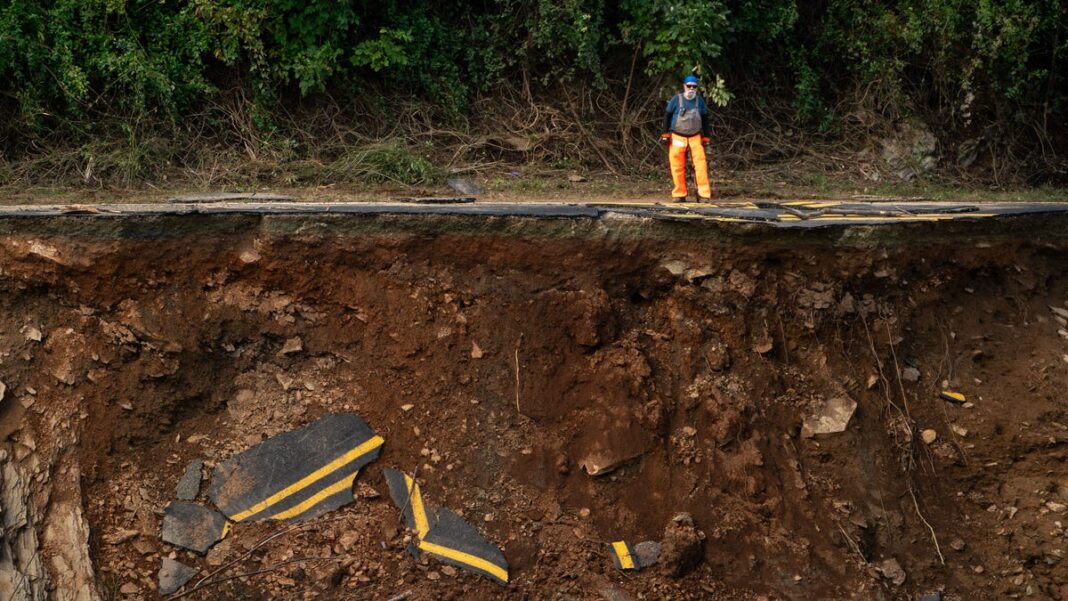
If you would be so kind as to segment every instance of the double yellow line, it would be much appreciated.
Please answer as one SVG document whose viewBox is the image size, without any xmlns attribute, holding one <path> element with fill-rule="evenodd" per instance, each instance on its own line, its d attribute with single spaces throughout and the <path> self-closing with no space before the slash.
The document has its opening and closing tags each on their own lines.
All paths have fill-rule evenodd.
<svg viewBox="0 0 1068 601">
<path fill-rule="evenodd" d="M 243 511 L 229 517 L 234 522 L 240 522 L 267 510 L 273 506 L 304 490 L 363 456 L 374 451 L 384 444 L 384 439 L 380 436 L 376 435 L 292 484 Z M 328 486 L 295 506 L 271 515 L 270 519 L 280 520 L 289 519 L 303 513 L 325 499 L 346 489 L 351 488 L 358 470 L 335 483 Z"/>
<path fill-rule="evenodd" d="M 412 523 L 408 526 L 413 526 L 417 536 L 417 549 L 437 557 L 486 574 L 504 584 L 509 583 L 509 574 L 506 566 L 503 567 L 477 555 L 441 544 L 425 540 L 431 529 L 431 517 L 422 498 L 418 483 L 407 474 L 403 474 L 406 497 L 394 496 L 394 501 L 401 506 L 402 516 L 407 508 L 411 509 Z"/>
</svg>

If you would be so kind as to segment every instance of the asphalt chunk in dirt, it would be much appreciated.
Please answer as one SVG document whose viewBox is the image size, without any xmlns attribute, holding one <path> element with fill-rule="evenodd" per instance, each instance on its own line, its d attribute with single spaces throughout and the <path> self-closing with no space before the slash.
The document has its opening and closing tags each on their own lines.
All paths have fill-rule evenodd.
<svg viewBox="0 0 1068 601">
<path fill-rule="evenodd" d="M 409 551 L 417 560 L 419 556 L 418 541 L 422 540 L 430 530 L 437 522 L 437 516 L 427 507 L 422 498 L 418 483 L 411 477 L 401 471 L 387 468 L 384 473 L 391 499 L 401 512 L 402 519 L 406 527 L 416 532 L 418 540 L 409 546 Z"/>
<path fill-rule="evenodd" d="M 166 507 L 162 528 L 162 541 L 203 554 L 213 545 L 224 537 L 228 529 L 226 518 L 218 512 L 196 504 L 177 500 Z"/>
<path fill-rule="evenodd" d="M 508 564 L 503 554 L 499 548 L 486 541 L 477 529 L 451 510 L 439 507 L 436 512 L 438 520 L 420 543 L 420 549 L 445 563 L 482 575 L 502 585 L 507 585 L 509 580 Z"/>
<path fill-rule="evenodd" d="M 384 473 L 391 498 L 400 511 L 405 525 L 416 533 L 416 541 L 407 549 L 418 559 L 421 550 L 448 564 L 482 575 L 505 586 L 509 582 L 508 564 L 499 548 L 486 541 L 477 529 L 451 510 L 439 507 L 435 509 L 428 508 L 423 499 L 416 481 L 408 475 L 396 469 L 386 469 Z"/>
<path fill-rule="evenodd" d="M 622 570 L 633 570 L 638 571 L 656 564 L 659 559 L 662 548 L 660 543 L 653 541 L 646 541 L 633 545 L 624 541 L 616 541 L 609 545 L 610 553 L 616 568 Z"/>
<path fill-rule="evenodd" d="M 198 573 L 197 569 L 186 565 L 178 561 L 165 557 L 161 561 L 161 567 L 158 574 L 158 590 L 160 595 L 168 595 L 177 591 L 194 577 Z"/>
<path fill-rule="evenodd" d="M 255 521 L 266 519 L 300 521 L 318 516 L 352 502 L 352 487 L 359 469 L 377 458 L 384 442 L 360 416 L 350 413 L 340 413 L 325 416 L 303 428 L 279 434 L 218 465 L 214 471 L 208 494 L 219 509 L 234 522 Z"/>
<path fill-rule="evenodd" d="M 190 462 L 186 468 L 176 487 L 176 495 L 178 499 L 188 501 L 193 500 L 199 492 L 202 479 L 203 460 L 197 459 Z"/>
</svg>

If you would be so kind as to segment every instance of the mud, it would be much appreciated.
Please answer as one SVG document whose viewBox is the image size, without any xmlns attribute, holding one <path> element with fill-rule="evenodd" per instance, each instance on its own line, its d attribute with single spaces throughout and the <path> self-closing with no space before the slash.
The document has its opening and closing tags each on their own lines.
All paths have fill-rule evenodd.
<svg viewBox="0 0 1068 601">
<path fill-rule="evenodd" d="M 79 217 L 0 224 L 0 346 L 3 528 L 0 591 L 21 599 L 154 599 L 161 557 L 197 567 L 198 576 L 244 574 L 187 596 L 196 599 L 350 598 L 471 599 L 911 599 L 939 590 L 949 599 L 1068 599 L 1064 520 L 1068 495 L 1068 344 L 1050 306 L 1068 308 L 1068 243 L 1052 223 L 775 233 L 621 221 L 255 217 L 96 221 Z M 386 441 L 379 459 L 359 473 L 352 504 L 303 524 L 240 524 L 204 557 L 160 543 L 160 522 L 187 464 L 198 458 L 210 469 L 264 439 L 337 411 L 358 412 Z M 415 562 L 381 473 L 385 466 L 414 472 L 433 502 L 459 512 L 504 552 L 512 571 L 507 588 L 425 557 Z M 664 540 L 667 548 L 700 549 L 697 559 L 626 574 L 615 569 L 607 545 L 615 540 Z M 802 426 L 834 398 L 857 403 L 843 432 L 802 436 Z M 945 388 L 965 394 L 964 405 L 938 398 Z M 684 535 L 672 517 L 693 516 Z M 898 376 L 909 366 L 920 372 L 917 382 Z"/>
</svg>

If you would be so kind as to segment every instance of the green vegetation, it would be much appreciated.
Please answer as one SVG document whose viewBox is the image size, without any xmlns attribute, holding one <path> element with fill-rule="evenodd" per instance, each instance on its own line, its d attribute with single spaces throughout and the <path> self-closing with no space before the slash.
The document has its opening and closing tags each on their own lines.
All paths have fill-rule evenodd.
<svg viewBox="0 0 1068 601">
<path fill-rule="evenodd" d="M 271 178 L 269 164 L 324 165 L 313 178 L 426 184 L 442 177 L 429 161 L 541 161 L 548 165 L 581 164 L 634 174 L 658 159 L 649 153 L 665 93 L 691 68 L 701 73 L 708 98 L 717 106 L 721 135 L 741 135 L 743 128 L 788 127 L 827 142 L 886 130 L 904 118 L 927 122 L 950 158 L 962 142 L 982 149 L 973 171 L 1013 165 L 1025 184 L 1064 180 L 1068 89 L 1068 5 L 1062 0 L 828 0 L 817 3 L 783 0 L 490 0 L 467 3 L 340 0 L 5 0 L 0 3 L 0 184 L 24 180 L 127 184 L 184 169 L 201 174 L 222 158 L 251 162 L 257 178 Z M 508 134 L 510 142 L 486 137 Z"/>
</svg>

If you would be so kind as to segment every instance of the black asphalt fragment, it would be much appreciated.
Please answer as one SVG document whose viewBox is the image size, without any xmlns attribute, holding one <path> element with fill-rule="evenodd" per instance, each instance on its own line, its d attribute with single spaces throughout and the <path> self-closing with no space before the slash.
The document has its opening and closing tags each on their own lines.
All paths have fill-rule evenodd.
<svg viewBox="0 0 1068 601">
<path fill-rule="evenodd" d="M 438 521 L 422 540 L 419 546 L 421 550 L 444 562 L 484 576 L 502 585 L 507 585 L 509 578 L 507 561 L 499 548 L 486 541 L 477 529 L 451 510 L 439 507 L 436 511 Z"/>
<path fill-rule="evenodd" d="M 408 548 L 418 560 L 419 551 L 425 552 L 444 562 L 484 576 L 502 585 L 509 582 L 508 563 L 499 548 L 486 541 L 479 531 L 454 512 L 440 507 L 431 510 L 423 500 L 418 484 L 412 477 L 398 470 L 386 469 L 384 473 L 391 498 L 400 511 L 405 525 L 416 533 L 417 544 Z"/>
<path fill-rule="evenodd" d="M 199 572 L 194 568 L 172 559 L 164 557 L 161 562 L 161 568 L 158 574 L 158 590 L 160 595 L 168 595 L 177 591 L 194 577 Z"/>
<path fill-rule="evenodd" d="M 437 522 L 436 515 L 424 504 L 418 484 L 413 478 L 398 470 L 387 468 L 384 473 L 391 499 L 401 512 L 402 519 L 406 527 L 416 532 L 417 540 L 415 544 L 410 545 L 408 550 L 417 560 L 420 554 L 418 544 Z"/>
<path fill-rule="evenodd" d="M 162 540 L 167 543 L 181 547 L 203 554 L 212 546 L 226 535 L 228 528 L 227 519 L 218 512 L 196 504 L 177 500 L 166 507 L 162 527 Z"/>
<path fill-rule="evenodd" d="M 615 567 L 621 570 L 632 570 L 639 571 L 652 565 L 658 561 L 661 550 L 661 544 L 654 541 L 647 541 L 633 545 L 624 541 L 616 541 L 608 545 Z"/>
<path fill-rule="evenodd" d="M 348 413 L 327 415 L 303 428 L 279 434 L 218 465 L 214 471 L 208 494 L 217 507 L 234 522 L 255 521 L 266 519 L 299 521 L 321 515 L 353 501 L 352 488 L 358 470 L 378 457 L 384 442 L 359 415 Z"/>
</svg>

